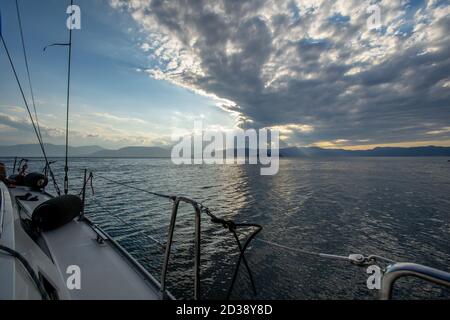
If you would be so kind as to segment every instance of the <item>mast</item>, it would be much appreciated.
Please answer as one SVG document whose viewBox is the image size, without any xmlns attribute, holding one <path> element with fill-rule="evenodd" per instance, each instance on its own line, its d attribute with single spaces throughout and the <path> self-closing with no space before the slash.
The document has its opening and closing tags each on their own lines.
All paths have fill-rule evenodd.
<svg viewBox="0 0 450 320">
<path fill-rule="evenodd" d="M 64 169 L 65 173 L 64 182 L 64 193 L 67 195 L 69 191 L 68 170 L 69 172 L 68 162 L 68 158 L 69 136 L 69 123 L 70 101 L 70 91 L 71 69 L 72 43 L 72 25 L 70 25 L 69 30 L 69 41 L 68 46 L 69 50 L 68 59 L 68 67 L 67 90 L 66 113 L 66 126 L 65 149 L 65 165 Z M 71 0 L 71 11 L 73 7 L 73 0 Z M 74 14 L 72 10 L 71 15 Z"/>
</svg>

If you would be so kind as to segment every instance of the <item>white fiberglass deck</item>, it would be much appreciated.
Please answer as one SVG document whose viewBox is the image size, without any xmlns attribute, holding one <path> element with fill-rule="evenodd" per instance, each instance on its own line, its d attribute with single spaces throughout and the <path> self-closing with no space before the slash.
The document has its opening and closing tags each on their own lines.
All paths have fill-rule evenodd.
<svg viewBox="0 0 450 320">
<path fill-rule="evenodd" d="M 74 290 L 70 291 L 71 298 L 76 299 L 146 299 L 150 299 L 154 300 L 159 298 L 158 289 L 144 279 L 124 256 L 120 255 L 107 241 L 103 244 L 100 244 L 96 241 L 97 235 L 90 226 L 83 222 L 72 221 L 71 223 L 57 230 L 45 233 L 44 238 L 53 257 L 55 264 L 59 267 L 61 275 L 66 275 L 67 267 L 74 265 L 79 266 L 81 270 L 81 290 Z"/>
<path fill-rule="evenodd" d="M 127 299 L 140 300 L 153 300 L 160 299 L 159 284 L 118 245 L 88 221 L 84 220 L 80 221 L 74 220 L 61 228 L 41 234 L 40 246 L 30 239 L 16 241 L 14 248 L 28 258 L 36 272 L 40 272 L 48 277 L 50 282 L 57 288 L 59 298 L 63 299 L 88 300 L 94 299 L 117 300 Z M 17 231 L 20 225 L 19 212 L 22 217 L 27 216 L 31 217 L 33 210 L 41 203 L 52 197 L 44 193 L 35 192 L 23 187 L 9 189 L 13 206 L 16 236 L 27 237 L 26 233 Z M 80 266 L 81 272 L 81 290 L 69 290 L 66 285 L 67 280 L 70 275 L 66 273 L 68 266 Z M 15 196 L 21 196 L 29 193 L 39 198 L 37 202 L 17 200 Z M 43 254 L 42 243 L 49 249 L 47 255 Z M 97 241 L 98 237 L 104 239 L 103 244 Z M 37 255 L 41 259 L 32 259 Z"/>
</svg>

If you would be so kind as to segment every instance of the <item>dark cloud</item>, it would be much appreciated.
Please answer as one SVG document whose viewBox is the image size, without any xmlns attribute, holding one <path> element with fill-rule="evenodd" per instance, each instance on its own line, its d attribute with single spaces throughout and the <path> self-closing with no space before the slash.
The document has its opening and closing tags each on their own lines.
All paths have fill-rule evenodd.
<svg viewBox="0 0 450 320">
<path fill-rule="evenodd" d="M 360 140 L 372 143 L 383 143 L 426 140 L 431 138 L 450 139 L 449 133 L 441 130 L 450 125 L 450 13 L 449 6 L 438 5 L 431 1 L 415 8 L 405 5 L 380 2 L 383 27 L 376 30 L 368 30 L 366 9 L 369 3 L 358 1 L 302 1 L 219 1 L 179 0 L 128 1 L 112 0 L 111 5 L 129 10 L 135 19 L 149 31 L 153 40 L 161 40 L 150 49 L 155 58 L 177 64 L 175 68 L 162 67 L 152 73 L 160 78 L 234 102 L 236 106 L 228 104 L 223 107 L 240 112 L 243 126 L 264 127 L 300 124 L 315 127 L 310 133 L 292 131 L 293 143 L 309 144 L 320 141 L 348 140 L 354 144 Z"/>
<path fill-rule="evenodd" d="M 0 114 L 0 124 L 1 124 L 14 129 L 27 132 L 32 128 L 31 124 L 19 119 L 9 116 L 2 114 Z"/>
<path fill-rule="evenodd" d="M 10 116 L 5 114 L 0 114 L 0 125 L 4 125 L 14 130 L 12 135 L 23 137 L 24 135 L 33 140 L 37 139 L 36 138 L 31 121 L 30 122 L 25 114 L 23 114 L 19 117 Z M 60 138 L 64 137 L 64 131 L 60 129 L 44 126 L 41 124 L 39 129 L 44 139 L 49 138 Z"/>
</svg>

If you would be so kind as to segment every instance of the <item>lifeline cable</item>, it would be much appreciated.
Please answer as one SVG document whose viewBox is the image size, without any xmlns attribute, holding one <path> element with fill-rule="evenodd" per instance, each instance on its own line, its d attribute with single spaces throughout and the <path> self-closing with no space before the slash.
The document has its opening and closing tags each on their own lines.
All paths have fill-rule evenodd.
<svg viewBox="0 0 450 320">
<path fill-rule="evenodd" d="M 263 228 L 261 225 L 255 224 L 235 223 L 234 221 L 221 219 L 214 215 L 211 210 L 200 203 L 193 201 L 198 205 L 202 213 L 204 213 L 210 218 L 212 223 L 221 225 L 232 233 L 237 245 L 240 254 L 236 266 L 230 286 L 227 295 L 227 299 L 229 299 L 235 284 L 241 261 L 243 262 L 249 276 L 252 288 L 255 295 L 257 295 L 256 288 L 251 270 L 245 257 L 245 253 L 250 243 Z M 163 194 L 139 188 L 126 183 L 116 181 L 97 174 L 95 176 L 115 184 L 120 185 L 139 191 L 162 198 L 168 199 L 175 201 L 178 197 Z M 254 229 L 243 245 L 242 245 L 236 232 L 238 228 L 252 228 Z M 92 172 L 90 178 L 92 184 Z M 87 183 L 85 183 L 84 188 L 85 188 Z"/>
<path fill-rule="evenodd" d="M 395 263 L 396 261 L 377 255 L 373 255 L 365 256 L 361 254 L 351 254 L 348 256 L 330 254 L 290 247 L 267 240 L 263 239 L 255 239 L 256 235 L 262 230 L 262 226 L 255 224 L 238 224 L 233 221 L 223 219 L 216 217 L 208 207 L 206 207 L 200 203 L 196 203 L 200 206 L 201 211 L 209 216 L 214 224 L 220 224 L 231 232 L 237 244 L 240 253 L 230 287 L 227 294 L 227 299 L 229 299 L 234 286 L 241 261 L 243 262 L 249 275 L 253 290 L 256 296 L 256 289 L 251 271 L 245 257 L 245 253 L 251 241 L 254 240 L 258 242 L 292 252 L 313 256 L 321 258 L 337 260 L 349 262 L 356 265 L 362 266 L 371 265 L 377 261 L 381 261 L 389 263 Z M 95 175 L 102 179 L 115 184 L 120 185 L 149 194 L 168 199 L 175 200 L 177 197 L 154 192 L 136 187 L 130 184 L 116 181 L 97 174 Z M 248 238 L 243 247 L 236 233 L 237 227 L 251 227 L 255 229 Z"/>
</svg>

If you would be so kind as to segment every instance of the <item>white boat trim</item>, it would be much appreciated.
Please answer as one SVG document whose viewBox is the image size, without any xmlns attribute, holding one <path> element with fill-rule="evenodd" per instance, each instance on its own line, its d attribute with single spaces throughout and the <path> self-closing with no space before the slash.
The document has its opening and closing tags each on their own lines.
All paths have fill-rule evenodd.
<svg viewBox="0 0 450 320">
<path fill-rule="evenodd" d="M 39 275 L 54 292 L 53 298 L 73 300 L 160 300 L 162 296 L 159 282 L 135 259 L 121 246 L 104 231 L 87 218 L 75 219 L 63 226 L 55 230 L 39 233 L 39 239 L 33 239 L 22 220 L 30 219 L 33 211 L 38 205 L 52 198 L 48 193 L 32 190 L 26 187 L 19 187 L 8 189 L 5 184 L 0 183 L 1 197 L 1 206 L 0 245 L 10 248 L 18 252 L 27 259 L 35 273 Z M 17 259 L 0 252 L 0 299 L 12 300 L 19 299 L 41 299 L 40 293 L 25 269 Z M 66 273 L 68 266 L 79 266 L 81 271 L 81 289 L 70 290 L 65 283 L 71 274 Z M 19 200 L 15 197 L 28 193 L 34 197 L 38 197 L 38 201 Z M 174 299 L 173 295 L 167 294 L 168 299 Z"/>
</svg>

